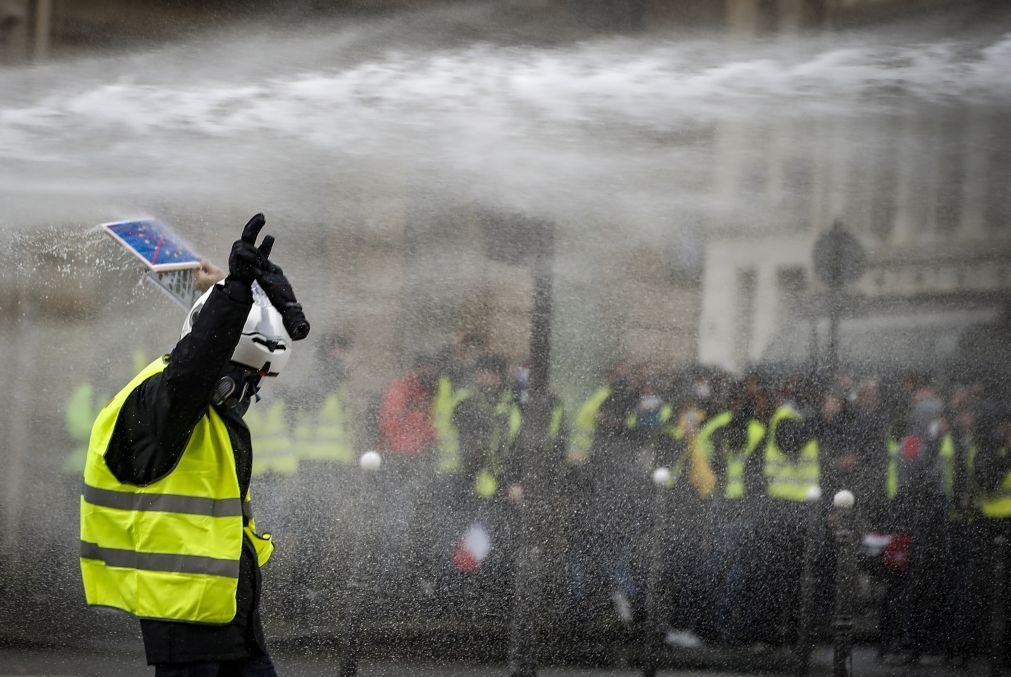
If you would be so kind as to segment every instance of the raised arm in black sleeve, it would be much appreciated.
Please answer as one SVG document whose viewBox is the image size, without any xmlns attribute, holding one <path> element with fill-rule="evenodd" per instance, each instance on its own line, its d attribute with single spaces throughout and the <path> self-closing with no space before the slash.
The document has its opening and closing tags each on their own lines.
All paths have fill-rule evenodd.
<svg viewBox="0 0 1011 677">
<path fill-rule="evenodd" d="M 214 386 L 220 377 L 240 337 L 243 326 L 252 305 L 252 293 L 249 283 L 229 277 L 224 285 L 215 287 L 193 324 L 192 331 L 178 342 L 170 356 L 165 370 L 142 383 L 128 396 L 121 411 L 105 458 L 108 466 L 120 482 L 140 485 L 148 484 L 164 476 L 175 466 L 196 424 L 208 407 Z"/>
</svg>

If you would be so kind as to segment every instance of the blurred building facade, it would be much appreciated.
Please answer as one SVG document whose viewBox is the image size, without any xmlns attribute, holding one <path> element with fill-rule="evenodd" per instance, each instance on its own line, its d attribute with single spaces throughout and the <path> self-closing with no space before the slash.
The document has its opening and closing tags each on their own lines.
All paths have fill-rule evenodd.
<svg viewBox="0 0 1011 677">
<path fill-rule="evenodd" d="M 815 363 L 829 341 L 825 291 L 813 267 L 812 252 L 816 239 L 838 219 L 861 242 L 867 253 L 867 271 L 846 295 L 840 332 L 841 359 L 885 369 L 915 366 L 935 370 L 949 364 L 976 360 L 1000 362 L 993 349 L 1008 326 L 1011 290 L 1011 138 L 1006 129 L 1007 110 L 995 105 L 965 105 L 961 102 L 928 103 L 910 100 L 884 119 L 825 120 L 783 125 L 722 125 L 718 132 L 714 180 L 720 201 L 730 206 L 730 216 L 722 223 L 708 224 L 698 354 L 700 361 L 739 371 L 756 363 Z M 763 23 L 757 15 L 744 12 L 738 26 L 742 35 L 760 33 Z M 977 27 L 987 18 L 986 2 L 980 4 Z M 780 30 L 792 30 L 796 18 L 779 22 Z M 890 3 L 899 9 L 910 3 Z"/>
</svg>

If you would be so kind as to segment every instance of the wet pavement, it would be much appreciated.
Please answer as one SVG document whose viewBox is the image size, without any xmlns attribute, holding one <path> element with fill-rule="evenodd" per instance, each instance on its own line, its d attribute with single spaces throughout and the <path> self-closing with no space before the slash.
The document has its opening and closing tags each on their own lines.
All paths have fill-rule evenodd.
<svg viewBox="0 0 1011 677">
<path fill-rule="evenodd" d="M 142 652 L 139 648 L 117 652 L 51 648 L 0 648 L 0 677 L 20 676 L 49 677 L 124 677 L 153 674 L 153 670 L 145 666 Z M 509 672 L 504 665 L 438 661 L 387 661 L 376 659 L 361 662 L 359 670 L 360 677 L 482 677 L 496 675 L 506 676 Z M 977 661 L 965 668 L 957 669 L 949 665 L 931 665 L 885 666 L 877 662 L 873 648 L 860 647 L 853 654 L 852 675 L 923 675 L 929 677 L 948 675 L 984 675 L 988 673 L 984 661 Z M 280 675 L 290 677 L 319 677 L 337 674 L 338 664 L 334 658 L 275 653 L 274 659 Z M 544 677 L 631 677 L 641 674 L 630 668 L 589 668 L 547 667 L 539 670 L 538 674 Z M 832 655 L 829 647 L 820 647 L 813 656 L 811 675 L 832 675 Z M 757 673 L 696 670 L 661 670 L 660 675 L 687 677 L 692 674 L 720 677 Z M 760 673 L 765 674 L 793 674 L 788 670 Z"/>
</svg>

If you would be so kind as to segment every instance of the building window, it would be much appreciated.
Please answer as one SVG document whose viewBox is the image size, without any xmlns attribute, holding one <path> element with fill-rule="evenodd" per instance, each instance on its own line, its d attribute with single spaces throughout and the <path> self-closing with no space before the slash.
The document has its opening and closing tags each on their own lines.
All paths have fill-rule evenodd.
<svg viewBox="0 0 1011 677">
<path fill-rule="evenodd" d="M 757 282 L 757 277 L 755 269 L 743 269 L 738 271 L 737 278 L 736 311 L 734 321 L 735 332 L 734 339 L 734 351 L 737 364 L 743 366 L 750 363 L 750 351 L 752 338 L 754 318 L 754 305 Z"/>
<path fill-rule="evenodd" d="M 803 296 L 807 287 L 807 276 L 803 267 L 797 266 L 793 267 L 782 267 L 777 270 L 777 283 L 779 302 L 779 318 L 780 326 L 788 326 L 799 319 L 804 305 Z"/>
<path fill-rule="evenodd" d="M 1006 234 L 1011 225 L 1011 136 L 1007 135 L 1006 120 L 994 118 L 990 124 L 987 175 L 987 187 L 985 211 L 986 224 L 989 230 Z"/>
<path fill-rule="evenodd" d="M 936 127 L 935 136 L 936 157 L 934 161 L 936 168 L 934 193 L 936 198 L 935 203 L 935 232 L 944 237 L 950 237 L 957 229 L 961 220 L 963 190 L 966 116 L 959 111 L 954 114 L 944 116 Z"/>
<path fill-rule="evenodd" d="M 879 141 L 878 152 L 875 156 L 875 165 L 872 170 L 874 177 L 874 183 L 872 189 L 870 212 L 870 232 L 881 242 L 887 242 L 892 235 L 897 209 L 896 197 L 898 190 L 899 142 L 901 127 L 899 117 L 893 116 L 885 123 Z"/>
</svg>

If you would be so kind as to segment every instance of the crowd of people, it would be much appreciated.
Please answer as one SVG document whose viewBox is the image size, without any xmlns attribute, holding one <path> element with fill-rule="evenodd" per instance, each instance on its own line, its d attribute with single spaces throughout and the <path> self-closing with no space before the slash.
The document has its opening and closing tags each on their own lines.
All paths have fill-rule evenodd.
<svg viewBox="0 0 1011 677">
<path fill-rule="evenodd" d="M 796 640 L 804 551 L 810 549 L 815 594 L 812 617 L 803 621 L 816 632 L 830 632 L 836 558 L 832 496 L 844 489 L 856 496 L 851 516 L 863 538 L 861 562 L 882 590 L 871 611 L 883 660 L 897 663 L 938 657 L 961 662 L 983 649 L 995 588 L 995 536 L 1011 536 L 1011 411 L 999 385 L 981 379 L 913 373 L 886 376 L 755 371 L 741 376 L 695 366 L 664 373 L 644 365 L 618 364 L 580 401 L 549 400 L 550 415 L 535 436 L 529 432 L 529 371 L 492 351 L 486 335 L 460 334 L 442 352 L 420 356 L 371 403 L 352 402 L 349 393 L 349 340 L 336 334 L 320 338 L 312 382 L 269 392 L 245 414 L 253 438 L 258 510 L 279 541 L 277 575 L 289 583 L 278 588 L 292 616 L 319 627 L 334 623 L 356 561 L 365 561 L 364 575 L 400 614 L 441 612 L 460 620 L 509 616 L 519 508 L 532 502 L 544 507 L 535 530 L 544 550 L 540 574 L 543 612 L 561 622 L 589 625 L 614 617 L 634 634 L 646 626 L 650 597 L 660 599 L 669 642 L 744 647 L 786 645 Z M 357 461 L 365 450 L 378 450 L 383 464 L 367 481 Z"/>
<path fill-rule="evenodd" d="M 259 454 L 256 473 L 297 474 L 299 490 L 278 495 L 315 496 L 309 512 L 294 510 L 288 524 L 312 546 L 296 555 L 299 562 L 341 561 L 318 555 L 320 546 L 350 554 L 351 532 L 363 525 L 351 519 L 341 534 L 328 527 L 326 539 L 295 524 L 324 524 L 336 505 L 353 512 L 357 457 L 368 448 L 381 452 L 380 487 L 369 508 L 376 530 L 374 576 L 387 577 L 382 590 L 408 602 L 463 604 L 460 595 L 488 596 L 486 607 L 509 610 L 497 602 L 511 593 L 517 507 L 529 499 L 549 506 L 542 536 L 554 546 L 546 560 L 554 608 L 573 623 L 596 618 L 612 609 L 632 628 L 645 619 L 650 565 L 659 541 L 663 567 L 661 581 L 671 642 L 782 646 L 795 640 L 804 548 L 814 549 L 815 626 L 828 633 L 834 587 L 833 494 L 844 489 L 855 494 L 854 519 L 864 538 L 865 568 L 882 583 L 878 633 L 883 660 L 901 662 L 941 653 L 962 661 L 977 650 L 988 620 L 994 535 L 1011 525 L 1011 417 L 1000 393 L 977 380 L 910 374 L 889 378 L 753 372 L 738 378 L 718 370 L 693 367 L 662 375 L 643 365 L 617 365 L 588 397 L 567 407 L 555 400 L 534 471 L 521 448 L 529 394 L 526 370 L 490 350 L 486 336 L 463 334 L 440 354 L 419 356 L 412 369 L 388 385 L 363 421 L 351 420 L 352 404 L 344 400 L 346 339 L 331 336 L 321 348 L 319 392 L 278 397 L 250 421 Z M 807 527 L 811 510 L 820 511 L 822 530 L 812 538 Z M 310 571 L 299 579 L 309 587 L 333 577 Z M 271 422 L 271 413 L 285 404 L 294 411 Z"/>
</svg>

